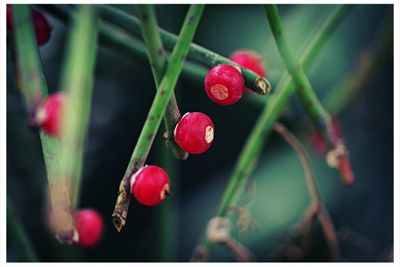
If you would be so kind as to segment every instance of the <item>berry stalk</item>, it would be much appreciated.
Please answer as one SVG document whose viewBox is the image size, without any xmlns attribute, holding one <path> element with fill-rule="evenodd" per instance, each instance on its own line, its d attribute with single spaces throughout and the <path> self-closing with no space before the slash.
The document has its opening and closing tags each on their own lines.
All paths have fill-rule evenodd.
<svg viewBox="0 0 400 267">
<path fill-rule="evenodd" d="M 161 40 L 154 7 L 153 5 L 137 5 L 136 9 L 138 14 L 142 34 L 147 51 L 149 62 L 151 67 L 157 90 L 159 87 L 167 66 L 168 65 L 164 49 Z M 164 122 L 166 130 L 165 137 L 167 145 L 178 159 L 184 160 L 188 157 L 188 153 L 184 151 L 175 143 L 174 136 L 174 129 L 181 116 L 174 93 L 173 93 L 167 107 L 164 117 Z"/>
<path fill-rule="evenodd" d="M 263 109 L 256 123 L 246 141 L 240 153 L 232 174 L 225 189 L 217 212 L 217 216 L 225 216 L 230 207 L 235 205 L 235 195 L 239 195 L 245 184 L 246 179 L 253 170 L 255 166 L 255 162 L 265 142 L 266 136 L 271 130 L 273 125 L 278 118 L 289 98 L 295 90 L 295 87 L 291 77 L 285 72 L 278 84 L 275 91 L 266 101 Z M 305 44 L 303 51 L 300 57 L 300 62 L 307 66 L 314 60 L 317 54 L 330 36 L 345 17 L 351 9 L 352 5 L 340 5 L 332 11 L 332 12 L 323 23 L 319 24 L 317 28 Z M 206 242 L 205 250 L 208 250 L 211 246 L 211 242 Z"/>
<path fill-rule="evenodd" d="M 20 220 L 17 219 L 11 199 L 7 198 L 7 238 L 14 244 L 18 251 L 19 256 L 21 261 L 32 262 L 36 262 L 39 260 L 38 256 L 30 239 L 27 233 L 25 228 Z"/>
<path fill-rule="evenodd" d="M 118 196 L 113 214 L 113 223 L 118 232 L 125 226 L 130 200 L 130 178 L 136 171 L 144 165 L 158 129 L 161 122 L 161 119 L 166 110 L 167 106 L 175 87 L 184 63 L 192 40 L 200 20 L 202 13 L 204 9 L 204 5 L 191 5 L 188 11 L 185 19 L 177 42 L 172 52 L 168 66 L 164 76 L 160 84 L 154 99 L 134 150 L 124 176 L 121 181 L 119 188 Z"/>
<path fill-rule="evenodd" d="M 288 130 L 283 124 L 277 123 L 273 126 L 275 131 L 279 133 L 293 149 L 296 153 L 303 167 L 304 174 L 305 180 L 309 194 L 311 199 L 310 210 L 315 212 L 322 226 L 323 231 L 333 260 L 338 260 L 339 258 L 340 251 L 338 239 L 335 228 L 329 213 L 324 204 L 322 200 L 321 195 L 318 188 L 314 171 L 312 167 L 311 161 L 304 147 L 301 142 L 297 139 L 295 135 Z"/>
<path fill-rule="evenodd" d="M 29 118 L 33 120 L 36 109 L 41 100 L 45 98 L 48 93 L 46 81 L 43 74 L 40 57 L 33 26 L 30 7 L 27 5 L 13 5 L 12 9 L 15 28 L 14 32 L 16 49 L 17 60 L 16 64 L 20 70 L 22 82 L 22 92 L 24 97 Z M 49 202 L 51 211 L 49 219 L 54 218 L 63 218 L 52 223 L 52 228 L 57 238 L 67 241 L 71 241 L 76 232 L 74 228 L 72 215 L 70 209 L 70 203 L 69 192 L 67 182 L 64 177 L 60 176 L 58 171 L 60 167 L 59 155 L 60 145 L 59 140 L 49 136 L 40 130 L 40 138 L 47 175 L 49 191 Z"/>
<path fill-rule="evenodd" d="M 93 74 L 95 65 L 97 46 L 97 40 L 98 18 L 94 7 L 90 5 L 80 5 L 73 19 L 69 36 L 69 43 L 67 48 L 65 66 L 60 85 L 61 89 L 66 95 L 66 99 L 61 116 L 61 132 L 60 165 L 59 175 L 64 178 L 70 183 L 71 197 L 71 207 L 76 208 L 79 201 L 80 182 L 82 169 L 83 159 L 84 145 L 88 127 L 93 83 Z"/>
<path fill-rule="evenodd" d="M 228 64 L 236 66 L 241 69 L 247 87 L 259 94 L 264 95 L 268 94 L 271 90 L 271 86 L 268 80 L 249 70 L 242 67 L 234 62 L 207 49 L 193 43 L 192 43 L 187 57 L 192 60 L 200 63 L 210 68 L 220 64 Z M 101 12 L 101 16 L 106 20 L 130 32 L 140 33 L 140 23 L 136 17 L 129 15 L 123 11 L 119 10 L 116 8 L 106 5 L 99 5 L 98 8 Z M 178 37 L 175 35 L 165 30 L 160 29 L 161 38 L 164 45 L 167 49 L 172 49 L 176 44 Z"/>
<path fill-rule="evenodd" d="M 327 155 L 328 164 L 332 167 L 337 168 L 342 177 L 342 180 L 345 185 L 349 185 L 353 183 L 353 176 L 350 165 L 349 156 L 342 137 L 338 135 L 334 129 L 331 117 L 319 101 L 307 76 L 301 64 L 296 58 L 292 48 L 287 40 L 287 39 L 279 13 L 278 9 L 276 5 L 266 5 L 265 8 L 270 27 L 279 51 L 289 73 L 292 77 L 297 88 L 297 92 L 304 107 L 315 127 L 327 143 L 330 150 Z"/>
</svg>

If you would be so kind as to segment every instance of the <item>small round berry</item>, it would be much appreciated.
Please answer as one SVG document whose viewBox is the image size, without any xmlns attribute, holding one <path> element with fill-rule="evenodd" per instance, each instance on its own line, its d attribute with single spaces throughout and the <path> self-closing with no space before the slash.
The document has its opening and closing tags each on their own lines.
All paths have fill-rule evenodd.
<svg viewBox="0 0 400 267">
<path fill-rule="evenodd" d="M 99 241 L 101 237 L 103 230 L 103 222 L 102 218 L 98 212 L 92 209 L 85 209 L 78 211 L 75 215 L 75 221 L 79 237 L 78 240 L 78 244 L 84 247 L 92 247 L 96 245 Z"/>
<path fill-rule="evenodd" d="M 241 66 L 254 72 L 262 77 L 265 77 L 265 67 L 264 67 L 262 58 L 256 53 L 250 50 L 238 50 L 231 55 L 229 59 Z M 244 90 L 246 92 L 251 92 L 250 88 L 245 87 Z"/>
<path fill-rule="evenodd" d="M 140 169 L 132 176 L 130 181 L 131 185 L 131 192 L 138 201 L 142 204 L 148 206 L 152 206 L 160 204 L 165 198 L 169 193 L 170 184 L 168 175 L 165 170 L 157 166 L 148 165 Z"/>
<path fill-rule="evenodd" d="M 36 37 L 38 45 L 42 45 L 46 44 L 49 40 L 51 35 L 51 28 L 45 16 L 41 13 L 37 11 L 33 10 L 32 14 L 35 28 Z"/>
<path fill-rule="evenodd" d="M 64 104 L 65 100 L 65 95 L 59 91 L 59 93 L 55 93 L 50 96 L 40 104 L 37 110 L 35 118 L 37 124 L 41 127 L 43 131 L 49 135 L 54 136 L 60 136 L 60 124 L 61 110 Z"/>
<path fill-rule="evenodd" d="M 189 113 L 186 113 L 177 124 L 174 131 L 174 135 L 175 141 L 179 146 L 183 150 L 189 153 L 194 154 L 200 154 L 206 151 L 211 147 L 214 137 L 214 125 L 210 118 L 206 115 L 200 112 L 193 112 Z"/>
<path fill-rule="evenodd" d="M 205 81 L 205 89 L 208 96 L 211 100 L 218 104 L 223 105 L 231 105 L 237 102 L 241 97 L 243 93 L 244 84 L 244 80 L 240 71 L 235 67 L 231 65 L 225 64 L 220 64 L 210 69 L 206 76 Z"/>
<path fill-rule="evenodd" d="M 51 34 L 51 30 L 52 30 L 46 18 L 42 13 L 35 10 L 32 10 L 32 15 L 37 42 L 40 46 L 45 44 L 49 41 Z M 14 26 L 12 13 L 12 9 L 11 5 L 7 5 L 7 28 L 8 30 L 12 30 Z"/>
</svg>

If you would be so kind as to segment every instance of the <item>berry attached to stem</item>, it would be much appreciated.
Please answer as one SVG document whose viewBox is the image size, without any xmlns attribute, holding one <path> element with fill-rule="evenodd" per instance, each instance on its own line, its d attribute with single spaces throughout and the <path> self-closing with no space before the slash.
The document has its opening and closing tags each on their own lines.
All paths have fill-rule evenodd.
<svg viewBox="0 0 400 267">
<path fill-rule="evenodd" d="M 60 124 L 61 110 L 63 105 L 65 101 L 65 95 L 62 93 L 54 93 L 41 103 L 38 108 L 36 112 L 35 119 L 36 122 L 41 128 L 44 132 L 51 136 L 60 136 Z"/>
<path fill-rule="evenodd" d="M 176 126 L 174 131 L 175 141 L 181 148 L 183 150 L 189 153 L 194 154 L 200 154 L 206 151 L 211 147 L 214 137 L 214 125 L 210 118 L 206 115 L 200 112 L 193 112 L 189 113 L 186 113 L 181 119 Z"/>
<path fill-rule="evenodd" d="M 103 222 L 102 218 L 98 212 L 92 209 L 84 209 L 79 211 L 75 215 L 75 221 L 79 236 L 78 243 L 80 245 L 87 248 L 95 246 L 99 241 L 101 237 L 103 230 Z"/>
<path fill-rule="evenodd" d="M 157 166 L 149 165 L 140 169 L 132 176 L 130 181 L 131 185 L 131 192 L 138 201 L 142 204 L 148 206 L 152 206 L 160 204 L 165 198 L 169 193 L 170 184 L 168 175 L 165 170 Z"/>
<path fill-rule="evenodd" d="M 210 69 L 206 76 L 205 81 L 205 89 L 208 96 L 212 101 L 218 104 L 223 105 L 231 105 L 237 102 L 241 97 L 243 93 L 244 84 L 244 80 L 241 73 L 238 69 L 231 65 L 225 64 L 220 64 Z"/>
<path fill-rule="evenodd" d="M 262 77 L 265 77 L 265 66 L 264 68 L 262 57 L 257 54 L 256 52 L 249 50 L 238 50 L 231 55 L 229 59 L 241 66 L 252 71 L 256 73 Z M 252 92 L 249 88 L 245 87 L 244 91 L 247 92 Z"/>
</svg>

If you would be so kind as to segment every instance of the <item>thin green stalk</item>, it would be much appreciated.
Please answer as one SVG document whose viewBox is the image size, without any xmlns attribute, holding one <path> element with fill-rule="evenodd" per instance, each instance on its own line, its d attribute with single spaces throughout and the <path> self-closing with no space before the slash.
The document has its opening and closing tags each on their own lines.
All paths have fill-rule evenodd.
<svg viewBox="0 0 400 267">
<path fill-rule="evenodd" d="M 30 262 L 35 262 L 39 261 L 39 259 L 32 243 L 23 225 L 20 220 L 18 220 L 14 211 L 14 208 L 9 198 L 7 198 L 7 239 L 11 241 L 15 246 L 17 248 L 18 254 L 20 257 L 21 261 Z"/>
<path fill-rule="evenodd" d="M 137 5 L 137 11 L 139 18 L 142 34 L 147 50 L 149 61 L 153 74 L 157 90 L 158 90 L 162 78 L 168 64 L 167 63 L 165 52 L 160 37 L 156 16 L 153 5 Z M 176 143 L 174 139 L 174 130 L 176 125 L 181 118 L 181 114 L 178 107 L 175 95 L 173 92 L 164 115 L 164 122 L 166 130 L 165 137 L 168 146 L 176 157 L 183 160 L 188 158 L 188 153 L 180 148 Z"/>
<path fill-rule="evenodd" d="M 229 64 L 234 65 L 241 69 L 247 87 L 251 89 L 256 93 L 264 95 L 269 93 L 271 89 L 271 86 L 269 82 L 265 77 L 261 77 L 257 74 L 247 69 L 241 67 L 232 61 L 200 46 L 192 43 L 188 54 L 188 58 L 198 62 L 210 68 L 218 64 Z M 106 20 L 113 23 L 130 32 L 136 33 L 140 33 L 140 21 L 134 16 L 129 15 L 125 12 L 111 6 L 105 5 L 99 5 L 98 7 L 101 13 L 101 16 Z M 175 45 L 177 41 L 177 36 L 165 30 L 160 29 L 161 38 L 164 46 L 168 49 L 172 49 Z"/>
<path fill-rule="evenodd" d="M 148 62 L 146 49 L 142 42 L 133 37 L 125 31 L 115 26 L 101 20 L 99 30 L 99 41 L 100 45 L 105 47 L 116 53 L 117 53 L 125 57 L 128 56 L 134 59 L 135 61 L 144 63 Z M 204 67 L 186 60 L 182 71 L 182 75 L 202 82 L 208 70 Z M 64 23 L 67 24 L 72 13 L 70 9 L 72 9 L 64 5 L 39 5 L 39 6 L 55 16 Z M 167 58 L 170 56 L 169 52 L 166 52 Z"/>
<path fill-rule="evenodd" d="M 202 13 L 204 9 L 204 5 L 191 5 L 188 11 L 177 42 L 172 52 L 168 66 L 164 76 L 160 84 L 143 127 L 124 176 L 121 181 L 119 188 L 118 196 L 113 214 L 113 224 L 119 232 L 125 226 L 130 200 L 130 177 L 140 168 L 144 165 L 158 129 L 161 122 L 161 119 L 166 110 L 169 101 L 171 97 L 182 69 L 192 40 L 200 20 Z"/>
<path fill-rule="evenodd" d="M 377 37 L 379 44 L 374 48 L 362 53 L 358 69 L 341 82 L 332 88 L 326 96 L 322 100 L 323 103 L 329 111 L 335 118 L 344 108 L 348 106 L 361 91 L 366 87 L 368 83 L 374 76 L 375 71 L 380 67 L 382 62 L 388 54 L 393 46 L 393 30 L 386 22 L 382 30 Z"/>
<path fill-rule="evenodd" d="M 295 87 L 291 77 L 285 72 L 278 84 L 274 93 L 267 98 L 263 109 L 257 121 L 240 153 L 232 174 L 226 187 L 223 193 L 222 199 L 216 216 L 226 216 L 229 207 L 234 205 L 234 196 L 239 196 L 247 177 L 253 170 L 255 166 L 254 163 L 260 153 L 265 141 L 265 137 L 271 130 L 273 125 L 278 118 L 283 108 L 287 104 L 289 98 L 295 90 Z M 335 8 L 323 23 L 319 25 L 307 42 L 300 57 L 300 62 L 307 66 L 314 60 L 317 54 L 330 36 L 351 9 L 351 5 L 341 5 Z M 206 242 L 206 248 L 211 248 L 211 242 Z"/>
<path fill-rule="evenodd" d="M 342 180 L 344 184 L 348 185 L 353 183 L 353 176 L 350 165 L 347 151 L 344 145 L 344 140 L 334 129 L 331 116 L 327 112 L 319 101 L 305 72 L 301 64 L 296 58 L 292 48 L 287 40 L 277 6 L 275 5 L 266 5 L 265 8 L 270 27 L 279 51 L 284 61 L 289 73 L 292 77 L 297 87 L 297 92 L 302 102 L 304 107 L 318 132 L 323 136 L 331 151 L 327 155 L 327 162 L 333 167 L 337 168 L 342 177 Z"/>
<path fill-rule="evenodd" d="M 66 178 L 71 187 L 71 207 L 75 210 L 79 201 L 79 193 L 85 140 L 87 132 L 90 111 L 93 82 L 93 74 L 95 65 L 97 46 L 97 40 L 98 20 L 95 8 L 91 5 L 81 5 L 76 13 L 71 26 L 71 31 L 69 35 L 69 42 L 65 59 L 65 66 L 62 77 L 60 86 L 62 90 L 66 95 L 66 99 L 62 114 L 61 137 L 60 169 L 59 175 Z"/>
<path fill-rule="evenodd" d="M 15 39 L 17 60 L 16 64 L 21 73 L 22 83 L 22 91 L 25 101 L 27 107 L 27 111 L 32 120 L 34 116 L 37 106 L 43 98 L 47 97 L 47 85 L 43 74 L 38 47 L 34 31 L 30 7 L 27 5 L 13 5 L 12 8 L 14 23 Z M 61 239 L 65 237 L 68 239 L 73 236 L 75 232 L 73 224 L 73 218 L 69 211 L 70 205 L 69 193 L 67 189 L 66 180 L 57 174 L 60 166 L 59 155 L 60 145 L 58 139 L 50 137 L 40 130 L 40 137 L 47 175 L 49 190 L 49 204 L 52 211 L 49 220 L 53 222 L 51 226 L 57 237 Z M 62 218 L 62 222 L 53 220 L 50 218 Z"/>
</svg>

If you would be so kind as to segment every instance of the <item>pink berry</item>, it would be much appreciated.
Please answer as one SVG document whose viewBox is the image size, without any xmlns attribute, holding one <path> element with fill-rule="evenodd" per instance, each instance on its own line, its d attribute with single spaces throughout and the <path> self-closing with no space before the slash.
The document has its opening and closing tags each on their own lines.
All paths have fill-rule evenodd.
<svg viewBox="0 0 400 267">
<path fill-rule="evenodd" d="M 170 184 L 168 175 L 165 170 L 157 166 L 153 166 L 149 165 L 142 168 L 137 171 L 131 178 L 131 192 L 138 201 L 142 204 L 148 206 L 152 206 L 160 204 L 165 198 L 169 193 Z"/>
<path fill-rule="evenodd" d="M 77 229 L 79 235 L 78 244 L 84 247 L 92 247 L 96 245 L 99 241 L 101 237 L 103 230 L 103 222 L 102 218 L 99 213 L 92 209 L 85 209 L 78 211 L 75 215 L 75 221 Z"/>
<path fill-rule="evenodd" d="M 208 96 L 211 100 L 218 104 L 223 105 L 231 105 L 237 102 L 241 97 L 243 93 L 244 84 L 244 80 L 241 73 L 238 69 L 231 65 L 226 64 L 222 64 L 214 67 L 207 73 L 205 80 L 205 89 Z"/>
<path fill-rule="evenodd" d="M 38 108 L 36 114 L 36 123 L 41 127 L 43 131 L 49 135 L 54 136 L 60 136 L 60 122 L 61 110 L 65 101 L 65 95 L 62 93 L 54 93 L 41 103 Z"/>
<path fill-rule="evenodd" d="M 252 51 L 248 50 L 238 50 L 230 56 L 230 60 L 231 60 L 241 66 L 254 72 L 262 77 L 265 77 L 265 67 L 264 67 L 262 58 L 259 55 Z M 245 87 L 244 91 L 247 92 L 251 92 L 250 88 Z"/>
<path fill-rule="evenodd" d="M 32 10 L 32 14 L 35 32 L 38 45 L 43 45 L 47 43 L 49 41 L 51 33 L 51 28 L 47 20 L 43 14 L 42 13 L 35 10 Z M 7 28 L 8 30 L 12 30 L 14 26 L 13 18 L 12 13 L 12 9 L 11 5 L 7 5 Z"/>
<path fill-rule="evenodd" d="M 206 115 L 200 112 L 193 112 L 189 113 L 186 113 L 181 119 L 176 126 L 174 132 L 175 142 L 179 145 L 181 149 L 189 153 L 194 154 L 200 154 L 206 151 L 211 147 L 214 137 L 214 125 L 210 118 Z"/>
<path fill-rule="evenodd" d="M 322 155 L 326 152 L 326 148 L 324 139 L 323 138 L 319 133 L 319 132 L 314 129 L 313 128 L 310 139 L 311 144 L 314 151 L 319 154 Z M 340 123 L 337 119 L 333 119 L 333 128 L 337 135 L 340 136 L 341 136 L 341 128 Z"/>
</svg>

